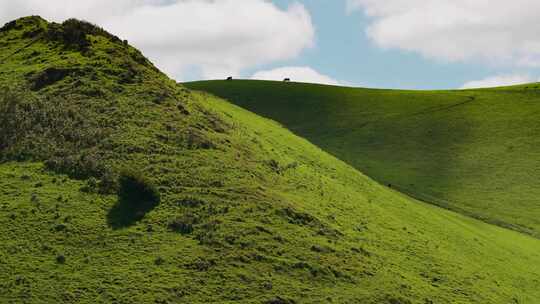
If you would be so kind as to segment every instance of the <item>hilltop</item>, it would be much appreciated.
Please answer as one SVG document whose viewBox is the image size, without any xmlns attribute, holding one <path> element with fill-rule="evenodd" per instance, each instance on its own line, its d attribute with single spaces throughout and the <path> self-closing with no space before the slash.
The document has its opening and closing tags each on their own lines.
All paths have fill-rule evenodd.
<svg viewBox="0 0 540 304">
<path fill-rule="evenodd" d="M 480 90 L 436 91 L 414 91 L 350 88 L 309 84 L 238 80 L 233 82 L 217 81 L 187 83 L 187 87 L 210 92 L 258 114 L 278 121 L 286 127 L 383 184 L 422 200 L 481 220 L 535 236 L 540 238 L 540 189 L 537 185 L 540 175 L 536 165 L 540 160 L 540 119 L 540 85 L 536 84 Z"/>
<path fill-rule="evenodd" d="M 263 118 L 208 94 L 191 91 L 166 77 L 129 43 L 89 23 L 71 19 L 59 25 L 34 16 L 16 20 L 0 29 L 0 160 L 0 302 L 51 303 L 338 303 L 531 303 L 540 297 L 540 241 L 413 200 L 378 183 L 272 121 Z"/>
</svg>

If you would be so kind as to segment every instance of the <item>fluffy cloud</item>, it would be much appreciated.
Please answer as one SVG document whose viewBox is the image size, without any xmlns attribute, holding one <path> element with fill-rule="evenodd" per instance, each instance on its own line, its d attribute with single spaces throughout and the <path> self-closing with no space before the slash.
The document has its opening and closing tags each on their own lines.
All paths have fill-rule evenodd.
<svg viewBox="0 0 540 304">
<path fill-rule="evenodd" d="M 502 86 L 506 86 L 522 84 L 535 82 L 540 81 L 539 79 L 535 79 L 528 75 L 514 74 L 512 75 L 499 75 L 490 77 L 480 80 L 471 81 L 464 84 L 460 89 L 482 88 L 486 88 Z"/>
<path fill-rule="evenodd" d="M 103 0 L 83 1 L 61 0 L 18 0 L 18 1 L 0 1 L 0 22 L 5 22 L 22 16 L 35 14 L 54 21 L 62 21 L 71 17 L 81 18 L 98 24 L 121 37 L 127 39 L 146 54 L 161 68 L 171 76 L 182 79 L 187 71 L 197 71 L 205 78 L 222 77 L 230 75 L 237 76 L 242 69 L 275 61 L 293 58 L 306 48 L 312 46 L 315 34 L 310 15 L 302 4 L 294 3 L 284 10 L 265 0 Z"/>
<path fill-rule="evenodd" d="M 385 48 L 396 48 L 420 53 L 427 57 L 451 61 L 478 60 L 492 64 L 501 64 L 511 66 L 540 67 L 540 28 L 537 23 L 540 18 L 540 0 L 516 0 L 512 1 L 502 0 L 439 0 L 435 1 L 423 0 L 347 0 L 349 9 L 361 9 L 372 19 L 366 33 L 378 46 Z"/>
<path fill-rule="evenodd" d="M 314 83 L 326 84 L 335 85 L 341 84 L 336 80 L 328 76 L 324 75 L 309 67 L 280 67 L 282 68 L 271 69 L 273 70 L 261 71 L 257 72 L 251 77 L 252 79 L 269 80 L 275 80 L 280 81 L 285 78 L 289 78 L 293 81 L 299 82 Z"/>
</svg>

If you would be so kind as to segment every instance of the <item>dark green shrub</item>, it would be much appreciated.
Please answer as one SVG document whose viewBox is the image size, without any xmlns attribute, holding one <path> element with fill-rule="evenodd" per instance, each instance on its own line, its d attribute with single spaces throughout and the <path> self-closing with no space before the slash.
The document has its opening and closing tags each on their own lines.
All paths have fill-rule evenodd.
<svg viewBox="0 0 540 304">
<path fill-rule="evenodd" d="M 205 205 L 207 203 L 206 202 L 200 199 L 193 197 L 187 197 L 177 201 L 176 204 L 179 206 L 191 208 L 194 208 Z"/>
<path fill-rule="evenodd" d="M 130 226 L 141 220 L 144 216 L 158 205 L 160 200 L 160 195 L 156 186 L 149 180 L 138 172 L 134 172 L 130 170 L 125 170 L 120 173 L 118 180 L 118 203 L 109 211 L 108 218 L 108 222 L 114 229 L 118 229 Z"/>
<path fill-rule="evenodd" d="M 0 27 L 0 32 L 6 32 L 13 29 L 17 28 L 17 24 L 16 20 L 6 23 L 1 29 Z"/>
<path fill-rule="evenodd" d="M 61 232 L 66 231 L 68 227 L 64 224 L 59 224 L 55 226 L 54 229 L 57 232 Z"/>
<path fill-rule="evenodd" d="M 142 208 L 152 206 L 152 207 L 159 203 L 160 199 L 160 195 L 156 186 L 148 179 L 141 174 L 130 170 L 125 170 L 120 173 L 118 181 L 119 189 L 119 196 L 127 200 L 131 201 L 134 207 L 140 207 Z"/>
<path fill-rule="evenodd" d="M 66 261 L 66 257 L 64 255 L 60 254 L 58 256 L 57 254 L 56 261 L 59 264 L 64 264 Z"/>
<path fill-rule="evenodd" d="M 289 207 L 276 211 L 279 215 L 283 216 L 292 224 L 303 225 L 307 225 L 315 221 L 315 218 L 309 214 L 297 211 Z"/>
<path fill-rule="evenodd" d="M 115 229 L 121 229 L 132 225 L 143 218 L 149 212 L 159 204 L 160 196 L 158 189 L 154 184 L 140 173 L 129 170 L 125 170 L 120 173 L 118 180 L 118 202 L 109 212 L 107 217 L 109 225 Z"/>
<path fill-rule="evenodd" d="M 268 304 L 294 304 L 297 302 L 291 299 L 289 299 L 283 298 L 278 296 L 278 297 L 271 299 L 263 303 Z"/>
<path fill-rule="evenodd" d="M 216 266 L 216 261 L 212 259 L 210 259 L 198 258 L 198 259 L 191 263 L 187 265 L 186 264 L 187 268 L 199 271 L 207 271 L 211 268 L 215 266 Z"/>
<path fill-rule="evenodd" d="M 42 33 L 43 33 L 43 28 L 33 28 L 35 29 L 31 29 L 24 32 L 22 36 L 24 38 L 28 38 L 32 39 L 35 38 Z"/>
<path fill-rule="evenodd" d="M 39 90 L 43 88 L 53 84 L 60 81 L 71 74 L 73 74 L 77 71 L 75 69 L 51 67 L 46 69 L 35 76 L 33 76 L 31 80 L 32 82 L 32 90 Z"/>
<path fill-rule="evenodd" d="M 86 50 L 90 46 L 90 42 L 87 38 L 88 30 L 89 27 L 84 23 L 75 19 L 69 19 L 62 23 L 62 25 L 51 25 L 48 32 L 49 39 L 62 42 L 68 47 L 72 47 L 79 50 Z"/>
<path fill-rule="evenodd" d="M 87 193 L 96 193 L 98 190 L 98 180 L 95 178 L 92 177 L 87 180 L 85 185 L 81 187 L 80 191 Z"/>
<path fill-rule="evenodd" d="M 118 179 L 110 170 L 106 170 L 104 174 L 101 177 L 98 183 L 98 192 L 101 194 L 112 194 L 118 191 Z"/>
<path fill-rule="evenodd" d="M 277 173 L 280 173 L 281 171 L 281 170 L 279 162 L 273 159 L 270 160 L 265 163 L 271 168 L 271 170 Z"/>
<path fill-rule="evenodd" d="M 156 266 L 162 265 L 166 262 L 165 261 L 162 257 L 157 257 L 159 258 L 156 258 L 154 262 Z"/>
<path fill-rule="evenodd" d="M 168 226 L 170 230 L 183 234 L 183 235 L 190 234 L 194 231 L 194 227 L 193 225 L 197 223 L 198 219 L 192 216 L 185 216 L 182 218 L 176 219 L 171 222 L 170 222 Z"/>
<path fill-rule="evenodd" d="M 50 25 L 47 34 L 49 40 L 55 41 L 63 43 L 66 47 L 70 47 L 82 51 L 86 51 L 91 44 L 91 42 L 87 35 L 101 36 L 109 39 L 111 42 L 122 43 L 122 41 L 116 36 L 109 33 L 100 27 L 85 21 L 74 19 L 69 19 L 60 24 L 54 24 Z"/>
</svg>

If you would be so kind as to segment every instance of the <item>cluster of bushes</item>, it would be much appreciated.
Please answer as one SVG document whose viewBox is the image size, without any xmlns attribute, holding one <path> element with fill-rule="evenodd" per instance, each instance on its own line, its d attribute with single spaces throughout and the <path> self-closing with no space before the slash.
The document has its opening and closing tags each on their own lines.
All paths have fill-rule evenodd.
<svg viewBox="0 0 540 304">
<path fill-rule="evenodd" d="M 82 152 L 78 154 L 71 155 L 67 153 L 58 153 L 49 157 L 45 162 L 46 168 L 52 171 L 69 175 L 70 177 L 82 179 L 93 177 L 101 177 L 107 174 L 111 170 L 103 163 L 106 157 L 94 151 Z"/>
<path fill-rule="evenodd" d="M 48 39 L 54 41 L 61 42 L 68 47 L 70 47 L 82 51 L 86 51 L 91 44 L 87 35 L 101 36 L 105 37 L 114 42 L 123 43 L 118 37 L 109 33 L 100 27 L 88 22 L 75 19 L 69 19 L 60 24 L 54 24 L 50 25 L 47 34 Z"/>
<path fill-rule="evenodd" d="M 41 22 L 43 20 L 41 17 L 37 16 L 28 16 L 30 17 L 25 17 L 20 19 L 11 21 L 3 25 L 0 29 L 0 33 L 2 32 L 6 32 L 14 29 L 18 30 L 22 29 L 25 25 L 35 25 L 39 26 Z"/>
<path fill-rule="evenodd" d="M 6 32 L 10 30 L 14 29 L 18 27 L 16 20 L 6 23 L 3 27 L 0 28 L 0 32 Z"/>
<path fill-rule="evenodd" d="M 111 134 L 113 125 L 107 126 L 88 110 L 74 101 L 59 97 L 53 99 L 47 98 L 40 98 L 8 88 L 0 88 L 0 160 L 35 160 L 44 161 L 48 168 L 60 173 L 64 173 L 76 178 L 101 177 L 107 173 L 107 169 L 104 165 L 104 160 L 110 156 L 99 148 Z"/>
<path fill-rule="evenodd" d="M 34 76 L 30 78 L 31 82 L 32 90 L 39 90 L 45 87 L 55 83 L 63 79 L 69 75 L 74 73 L 78 70 L 67 68 L 62 68 L 52 67 L 48 68 Z"/>
</svg>

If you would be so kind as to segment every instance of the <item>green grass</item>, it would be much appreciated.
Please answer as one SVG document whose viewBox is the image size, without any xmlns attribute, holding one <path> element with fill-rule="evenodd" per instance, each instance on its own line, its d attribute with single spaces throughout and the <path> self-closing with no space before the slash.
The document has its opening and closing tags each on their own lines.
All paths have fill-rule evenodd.
<svg viewBox="0 0 540 304">
<path fill-rule="evenodd" d="M 148 65 L 133 63 L 131 56 L 105 56 L 109 53 L 134 51 L 119 42 L 90 34 L 90 54 L 46 39 L 36 41 L 0 63 L 0 82 L 12 91 L 0 98 L 1 120 L 15 129 L 15 136 L 0 145 L 0 300 L 9 303 L 438 303 L 534 303 L 540 296 L 540 240 L 416 201 L 383 186 L 272 121 L 263 118 L 208 94 L 188 91 Z M 138 209 L 128 194 L 110 191 L 121 172 L 135 172 L 136 188 L 152 194 L 152 208 Z M 0 33 L 0 58 L 27 42 L 21 35 L 38 21 L 44 27 L 50 26 L 39 18 L 18 20 L 25 26 Z M 78 67 L 85 73 L 64 77 L 36 90 L 34 76 L 59 65 L 65 68 Z M 133 83 L 125 83 L 119 67 L 129 64 L 134 68 Z M 39 60 L 30 55 L 37 50 L 43 55 Z M 59 109 L 55 100 L 68 107 Z M 2 136 L 9 130 L 0 125 Z"/>
<path fill-rule="evenodd" d="M 215 81 L 187 83 L 187 87 L 213 93 L 258 114 L 276 120 L 291 130 L 382 183 L 423 200 L 485 221 L 540 237 L 540 172 L 537 165 L 540 161 L 540 90 L 538 85 L 530 85 L 483 90 L 449 91 L 412 91 L 361 89 L 307 84 L 236 80 L 231 82 Z"/>
</svg>

